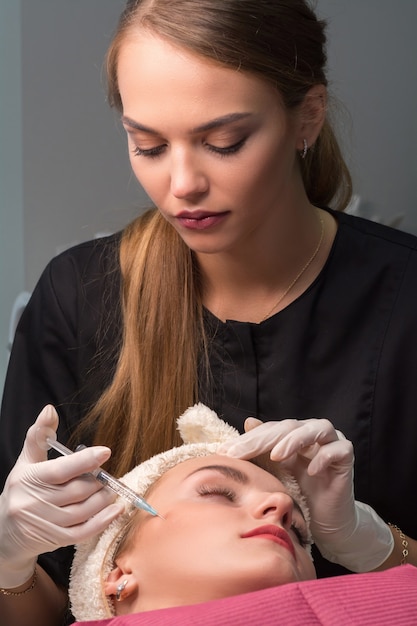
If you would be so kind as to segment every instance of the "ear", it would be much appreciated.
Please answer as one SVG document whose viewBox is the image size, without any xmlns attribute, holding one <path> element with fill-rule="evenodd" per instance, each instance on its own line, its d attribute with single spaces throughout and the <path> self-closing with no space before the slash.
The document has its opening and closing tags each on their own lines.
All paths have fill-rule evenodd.
<svg viewBox="0 0 417 626">
<path fill-rule="evenodd" d="M 327 91 L 325 86 L 320 84 L 312 86 L 305 96 L 299 110 L 300 114 L 300 121 L 299 134 L 297 142 L 297 149 L 302 153 L 304 146 L 304 139 L 307 143 L 307 147 L 311 148 L 317 139 L 323 126 L 326 117 L 327 105 Z"/>
<path fill-rule="evenodd" d="M 123 602 L 127 601 L 126 604 L 130 605 L 136 598 L 138 594 L 138 582 L 134 573 L 130 571 L 126 571 L 121 567 L 118 564 L 109 574 L 103 586 L 104 592 L 106 596 L 112 596 L 115 602 Z"/>
</svg>

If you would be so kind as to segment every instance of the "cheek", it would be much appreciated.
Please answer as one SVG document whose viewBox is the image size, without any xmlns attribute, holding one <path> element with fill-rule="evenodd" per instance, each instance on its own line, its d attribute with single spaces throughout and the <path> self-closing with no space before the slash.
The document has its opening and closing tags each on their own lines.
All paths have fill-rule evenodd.
<svg viewBox="0 0 417 626">
<path fill-rule="evenodd" d="M 136 552 L 139 556 L 139 560 L 142 565 L 147 565 L 147 567 L 163 563 L 176 563 L 183 556 L 187 546 L 187 539 L 189 536 L 189 530 L 182 529 L 181 526 L 176 527 L 171 524 L 167 524 L 165 529 L 160 528 L 157 532 L 150 532 L 144 533 L 136 544 Z"/>
<path fill-rule="evenodd" d="M 288 153 L 281 148 L 275 146 L 263 155 L 264 158 L 260 160 L 258 166 L 254 172 L 254 176 L 256 176 L 258 184 L 264 183 L 266 188 L 270 187 L 272 185 L 277 185 L 277 182 L 283 179 L 287 180 L 294 163 L 294 160 L 289 157 Z"/>
<path fill-rule="evenodd" d="M 142 159 L 132 154 L 129 155 L 132 170 L 137 180 L 147 194 L 155 204 L 159 204 L 158 200 L 162 197 L 163 189 L 163 178 L 161 174 L 160 168 L 157 167 L 156 162 L 144 163 Z"/>
<path fill-rule="evenodd" d="M 281 181 L 288 181 L 293 165 L 293 160 L 288 159 L 288 155 L 284 155 L 282 149 L 270 145 L 263 149 L 258 150 L 256 154 L 248 152 L 247 157 L 239 163 L 239 166 L 232 175 L 234 181 L 233 186 L 236 195 L 239 195 L 243 204 L 252 204 L 255 199 L 258 205 L 260 198 L 265 197 L 269 198 L 270 194 L 275 194 L 277 190 L 281 185 Z"/>
<path fill-rule="evenodd" d="M 182 510 L 163 511 L 166 517 L 166 527 L 161 528 L 164 533 L 163 541 L 167 544 L 173 544 L 173 549 L 183 550 L 183 552 L 192 546 L 199 546 L 199 550 L 205 550 L 208 545 L 212 546 L 221 546 L 229 542 L 231 538 L 236 534 L 236 522 L 232 520 L 230 514 L 224 515 L 222 510 L 218 507 L 200 506 L 194 507 L 186 507 Z"/>
</svg>

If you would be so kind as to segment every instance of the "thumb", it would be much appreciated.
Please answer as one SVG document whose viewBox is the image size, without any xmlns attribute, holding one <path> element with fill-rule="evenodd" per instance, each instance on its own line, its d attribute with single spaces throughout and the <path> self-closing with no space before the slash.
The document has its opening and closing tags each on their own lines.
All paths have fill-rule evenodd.
<svg viewBox="0 0 417 626">
<path fill-rule="evenodd" d="M 58 425 L 59 420 L 58 415 L 55 409 L 52 405 L 47 405 L 42 410 L 38 416 L 34 424 L 28 429 L 24 444 L 19 460 L 25 463 L 35 463 L 47 460 L 47 451 L 49 447 L 46 442 L 46 437 L 55 435 Z"/>
<path fill-rule="evenodd" d="M 245 420 L 244 425 L 245 432 L 248 432 L 252 430 L 263 423 L 262 421 L 258 419 L 253 417 L 250 417 Z"/>
</svg>

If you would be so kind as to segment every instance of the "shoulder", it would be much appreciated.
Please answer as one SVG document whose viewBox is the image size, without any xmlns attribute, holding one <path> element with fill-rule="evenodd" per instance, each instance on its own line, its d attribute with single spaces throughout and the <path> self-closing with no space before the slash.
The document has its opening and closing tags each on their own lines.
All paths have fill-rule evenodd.
<svg viewBox="0 0 417 626">
<path fill-rule="evenodd" d="M 346 233 L 350 231 L 352 235 L 362 236 L 386 246 L 388 248 L 402 248 L 410 250 L 417 250 L 417 238 L 415 235 L 369 220 L 342 212 L 339 212 L 327 209 L 337 220 L 341 229 Z"/>
<path fill-rule="evenodd" d="M 34 290 L 28 309 L 46 312 L 54 311 L 66 319 L 75 319 L 87 309 L 89 315 L 108 306 L 112 309 L 114 303 L 119 302 L 120 286 L 119 247 L 121 235 L 118 233 L 107 237 L 84 242 L 68 249 L 53 258 L 46 266 Z"/>
<path fill-rule="evenodd" d="M 118 253 L 121 237 L 121 233 L 117 233 L 109 236 L 88 241 L 81 243 L 66 250 L 55 257 L 50 261 L 46 269 L 53 273 L 58 275 L 67 271 L 70 267 L 81 276 L 90 276 L 108 271 L 113 271 L 118 268 Z"/>
<path fill-rule="evenodd" d="M 330 211 L 338 223 L 337 233 L 329 259 L 331 271 L 335 271 L 350 275 L 354 273 L 356 278 L 361 273 L 364 281 L 389 283 L 389 277 L 396 282 L 398 288 L 410 286 L 410 281 L 414 281 L 417 273 L 417 237 L 412 234 L 392 228 L 388 226 L 355 216 L 339 212 Z"/>
<path fill-rule="evenodd" d="M 120 281 L 119 248 L 121 234 L 117 233 L 110 236 L 84 242 L 68 249 L 52 259 L 46 267 L 39 282 L 57 294 L 66 294 L 66 300 L 73 294 L 99 292 L 103 290 L 106 286 L 110 286 L 112 291 L 118 286 Z"/>
</svg>

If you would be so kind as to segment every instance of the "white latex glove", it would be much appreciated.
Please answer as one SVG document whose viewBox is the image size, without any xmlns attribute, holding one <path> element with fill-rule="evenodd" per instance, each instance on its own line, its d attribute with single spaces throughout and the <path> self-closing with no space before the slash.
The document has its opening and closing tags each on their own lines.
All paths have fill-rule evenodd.
<svg viewBox="0 0 417 626">
<path fill-rule="evenodd" d="M 81 475 L 97 468 L 110 457 L 110 448 L 98 446 L 87 448 L 70 456 L 47 460 L 47 452 L 38 446 L 36 432 L 43 428 L 51 428 L 56 431 L 59 419 L 55 410 L 50 404 L 39 415 L 35 423 L 28 430 L 22 451 L 7 480 L 0 498 L 0 587 L 13 588 L 24 584 L 33 574 L 37 556 L 42 553 L 83 541 L 100 532 L 124 510 L 122 505 L 113 503 L 116 496 L 103 487 L 94 478 Z"/>
<path fill-rule="evenodd" d="M 393 536 L 388 526 L 370 506 L 354 500 L 353 475 L 354 454 L 352 443 L 326 419 L 288 420 L 265 423 L 250 417 L 245 423 L 246 434 L 221 446 L 218 452 L 239 458 L 249 459 L 270 452 L 270 459 L 277 462 L 295 476 L 308 503 L 311 515 L 311 530 L 314 541 L 324 557 L 355 572 L 370 571 L 383 563 L 391 553 L 394 546 Z"/>
</svg>

